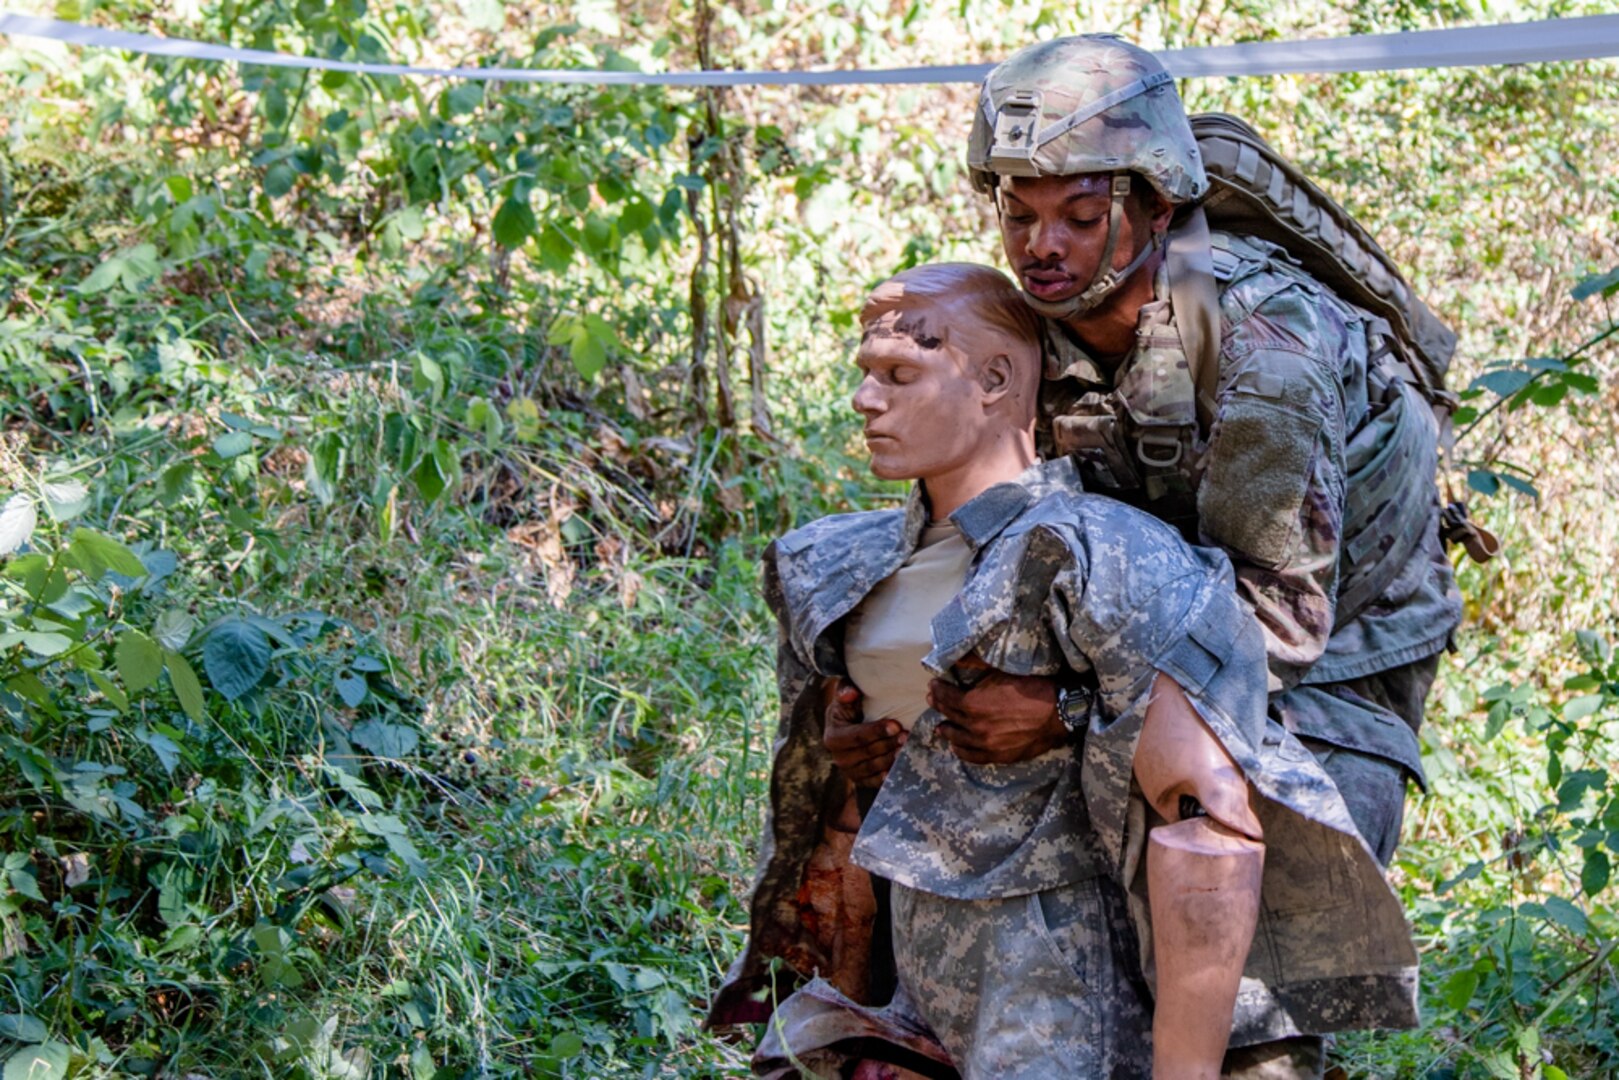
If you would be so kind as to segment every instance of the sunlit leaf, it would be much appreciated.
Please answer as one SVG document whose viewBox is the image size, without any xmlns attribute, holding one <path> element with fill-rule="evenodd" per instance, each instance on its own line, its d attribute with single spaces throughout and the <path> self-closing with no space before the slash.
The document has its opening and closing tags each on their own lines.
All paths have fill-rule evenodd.
<svg viewBox="0 0 1619 1080">
<path fill-rule="evenodd" d="M 120 676 L 129 692 L 133 694 L 139 694 L 157 681 L 163 670 L 163 654 L 160 646 L 143 632 L 129 628 L 120 635 L 114 649 L 114 659 Z"/>
<path fill-rule="evenodd" d="M 86 528 L 78 528 L 73 532 L 68 549 L 69 558 L 91 580 L 98 580 L 109 572 L 115 572 L 133 579 L 146 577 L 147 571 L 140 559 L 125 545 L 109 536 Z"/>
<path fill-rule="evenodd" d="M 76 480 L 59 481 L 42 484 L 43 493 L 47 507 L 52 517 L 59 522 L 68 521 L 82 513 L 89 505 L 89 491 L 85 484 Z"/>
<path fill-rule="evenodd" d="M 0 510 L 0 556 L 11 554 L 21 548 L 30 538 L 37 523 L 37 512 L 33 499 L 25 493 L 18 492 L 11 495 Z"/>
</svg>

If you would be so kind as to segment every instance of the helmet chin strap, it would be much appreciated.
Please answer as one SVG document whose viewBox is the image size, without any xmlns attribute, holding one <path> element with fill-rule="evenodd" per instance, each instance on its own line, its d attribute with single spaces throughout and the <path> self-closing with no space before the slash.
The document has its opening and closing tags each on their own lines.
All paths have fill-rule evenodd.
<svg viewBox="0 0 1619 1080">
<path fill-rule="evenodd" d="M 1121 270 L 1111 268 L 1124 214 L 1124 202 L 1131 189 L 1131 176 L 1127 173 L 1114 173 L 1111 179 L 1111 199 L 1107 239 L 1095 276 L 1083 292 L 1066 300 L 1053 302 L 1043 300 L 1024 290 L 1024 299 L 1038 314 L 1057 320 L 1066 320 L 1093 310 L 1146 262 L 1153 252 L 1159 249 L 1165 239 L 1162 233 L 1154 232 L 1138 254 Z"/>
</svg>

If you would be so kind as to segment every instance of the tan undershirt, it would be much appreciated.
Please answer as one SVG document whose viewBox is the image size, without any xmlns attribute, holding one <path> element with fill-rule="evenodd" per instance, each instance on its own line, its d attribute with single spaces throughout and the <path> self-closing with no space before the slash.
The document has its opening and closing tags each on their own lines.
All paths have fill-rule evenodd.
<svg viewBox="0 0 1619 1080">
<path fill-rule="evenodd" d="M 930 620 L 961 590 L 973 554 L 954 523 L 948 522 L 926 525 L 919 546 L 899 570 L 882 581 L 852 612 L 846 629 L 844 655 L 851 679 L 863 694 L 862 710 L 866 720 L 895 719 L 907 732 L 925 709 L 930 674 L 920 663 L 931 649 Z"/>
</svg>

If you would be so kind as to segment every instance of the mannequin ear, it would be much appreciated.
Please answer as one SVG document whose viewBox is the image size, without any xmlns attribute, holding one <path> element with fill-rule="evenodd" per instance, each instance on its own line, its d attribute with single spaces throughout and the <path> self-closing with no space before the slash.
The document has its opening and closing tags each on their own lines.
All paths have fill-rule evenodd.
<svg viewBox="0 0 1619 1080">
<path fill-rule="evenodd" d="M 986 404 L 991 404 L 1001 399 L 1013 390 L 1014 366 L 1009 356 L 1003 353 L 994 355 L 980 365 L 977 375 L 978 381 L 986 396 Z"/>
</svg>

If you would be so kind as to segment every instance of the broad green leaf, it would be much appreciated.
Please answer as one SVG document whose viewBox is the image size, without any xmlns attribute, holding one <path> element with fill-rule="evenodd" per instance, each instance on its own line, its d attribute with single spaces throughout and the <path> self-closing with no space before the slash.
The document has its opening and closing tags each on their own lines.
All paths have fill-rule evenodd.
<svg viewBox="0 0 1619 1080">
<path fill-rule="evenodd" d="M 112 680 L 98 671 L 89 673 L 92 681 L 104 696 L 121 712 L 128 712 L 128 695 Z"/>
<path fill-rule="evenodd" d="M 333 681 L 339 696 L 349 708 L 356 708 L 364 701 L 368 694 L 368 687 L 365 677 L 351 671 L 345 670 L 339 672 Z"/>
<path fill-rule="evenodd" d="M 397 760 L 410 756 L 418 750 L 420 739 L 416 731 L 403 725 L 376 720 L 356 724 L 351 733 L 352 743 L 380 757 Z"/>
<path fill-rule="evenodd" d="M 163 654 L 159 645 L 143 632 L 135 629 L 128 629 L 119 636 L 114 651 L 114 658 L 117 670 L 130 694 L 139 694 L 157 681 L 163 670 Z"/>
<path fill-rule="evenodd" d="M 10 886 L 12 890 L 36 902 L 45 903 L 46 899 L 40 889 L 36 877 L 30 870 L 21 869 L 7 871 Z"/>
<path fill-rule="evenodd" d="M 1530 401 L 1537 406 L 1546 407 L 1553 407 L 1560 403 L 1566 396 L 1568 387 L 1564 381 L 1544 383 L 1529 392 Z"/>
<path fill-rule="evenodd" d="M 417 393 L 430 392 L 435 401 L 442 395 L 445 388 L 445 378 L 442 366 L 432 358 L 422 353 L 416 353 L 413 362 L 413 384 Z"/>
<path fill-rule="evenodd" d="M 571 315 L 559 315 L 553 321 L 547 332 L 546 339 L 547 344 L 555 346 L 571 344 L 579 335 L 582 329 L 580 322 L 577 318 Z"/>
<path fill-rule="evenodd" d="M 83 483 L 73 480 L 56 482 L 48 482 L 42 485 L 46 504 L 51 516 L 58 522 L 68 521 L 82 513 L 89 505 L 89 491 Z"/>
<path fill-rule="evenodd" d="M 20 549 L 30 538 L 37 523 L 37 511 L 33 499 L 24 492 L 16 492 L 9 497 L 0 512 L 0 556 L 8 555 Z"/>
<path fill-rule="evenodd" d="M 391 852 L 403 862 L 414 876 L 425 876 L 427 868 L 410 839 L 406 828 L 397 816 L 371 813 L 361 817 L 358 822 L 365 831 L 384 840 Z"/>
<path fill-rule="evenodd" d="M 204 668 L 213 687 L 228 701 L 236 700 L 255 688 L 267 672 L 271 653 L 270 642 L 263 632 L 245 619 L 233 618 L 219 623 L 209 634 L 204 644 L 203 657 Z"/>
<path fill-rule="evenodd" d="M 143 562 L 126 546 L 113 538 L 83 527 L 74 530 L 68 549 L 68 556 L 81 571 L 92 580 L 98 580 L 110 570 L 134 579 L 145 577 L 147 572 Z"/>
<path fill-rule="evenodd" d="M 1593 848 L 1586 851 L 1581 876 L 1581 887 L 1585 895 L 1594 897 L 1606 888 L 1610 880 L 1611 866 L 1608 854 L 1600 849 Z"/>
<path fill-rule="evenodd" d="M 563 229 L 553 222 L 548 222 L 540 232 L 539 243 L 542 265 L 546 270 L 556 274 L 564 273 L 571 265 L 576 249 L 575 241 Z"/>
<path fill-rule="evenodd" d="M 1545 898 L 1544 905 L 1548 919 L 1562 926 L 1577 935 L 1584 934 L 1588 928 L 1587 918 L 1584 912 L 1567 899 L 1553 895 Z"/>
<path fill-rule="evenodd" d="M 425 234 L 425 223 L 419 207 L 411 206 L 405 208 L 395 215 L 394 222 L 400 237 L 405 240 L 414 242 L 422 239 Z"/>
<path fill-rule="evenodd" d="M 1563 717 L 1565 721 L 1573 723 L 1592 715 L 1601 709 L 1605 700 L 1604 695 L 1599 693 L 1585 695 L 1571 699 L 1563 706 Z"/>
<path fill-rule="evenodd" d="M 1580 655 L 1587 663 L 1598 667 L 1606 665 L 1612 657 L 1612 645 L 1603 634 L 1587 629 L 1576 630 L 1576 645 Z"/>
<path fill-rule="evenodd" d="M 190 874 L 171 863 L 160 883 L 158 901 L 158 913 L 165 924 L 172 928 L 192 922 L 188 899 Z"/>
<path fill-rule="evenodd" d="M 1540 495 L 1539 491 L 1533 484 L 1507 473 L 1498 474 L 1500 481 L 1512 489 L 1531 498 L 1538 499 Z"/>
<path fill-rule="evenodd" d="M 108 258 L 80 282 L 77 288 L 78 292 L 91 295 L 107 291 L 117 285 L 124 267 L 123 259 L 118 254 Z"/>
<path fill-rule="evenodd" d="M 585 1045 L 583 1038 L 575 1032 L 563 1032 L 558 1034 L 551 1039 L 546 1051 L 546 1055 L 559 1061 L 569 1059 L 584 1051 Z"/>
<path fill-rule="evenodd" d="M 493 221 L 493 231 L 497 243 L 506 248 L 517 248 L 536 230 L 537 224 L 535 216 L 527 201 L 526 197 L 520 200 L 514 196 L 506 199 L 498 209 Z"/>
<path fill-rule="evenodd" d="M 1527 386 L 1533 377 L 1531 372 L 1520 369 L 1499 369 L 1486 372 L 1474 378 L 1469 387 L 1487 389 L 1502 397 L 1510 396 Z"/>
<path fill-rule="evenodd" d="M 168 670 L 168 682 L 175 690 L 175 696 L 180 699 L 180 707 L 195 725 L 207 720 L 207 704 L 202 693 L 202 683 L 189 661 L 171 648 L 164 652 L 164 663 Z"/>
<path fill-rule="evenodd" d="M 574 338 L 570 352 L 571 359 L 576 370 L 585 378 L 593 378 L 605 368 L 607 361 L 607 352 L 601 340 L 589 334 Z"/>
<path fill-rule="evenodd" d="M 472 113 L 483 103 L 485 95 L 484 87 L 479 83 L 468 81 L 452 86 L 446 94 L 446 105 L 450 116 L 458 116 Z"/>
<path fill-rule="evenodd" d="M 1619 293 L 1619 266 L 1606 273 L 1590 276 L 1579 282 L 1571 292 L 1571 298 L 1578 302 L 1598 294 L 1609 296 Z"/>
<path fill-rule="evenodd" d="M 1468 472 L 1467 481 L 1469 487 L 1483 495 L 1492 496 L 1499 492 L 1501 484 L 1501 478 L 1499 474 L 1489 470 L 1472 469 Z"/>
<path fill-rule="evenodd" d="M 64 634 L 48 631 L 32 631 L 17 630 L 0 633 L 0 651 L 21 644 L 34 655 L 47 658 L 59 655 L 73 646 L 73 640 Z"/>
<path fill-rule="evenodd" d="M 654 223 L 655 219 L 655 209 L 643 199 L 638 198 L 629 203 L 619 218 L 618 227 L 622 235 L 638 232 Z"/>
<path fill-rule="evenodd" d="M 1462 1011 L 1470 1001 L 1479 983 L 1479 977 L 1476 971 L 1469 969 L 1454 972 L 1446 981 L 1442 992 L 1445 1001 L 1454 1011 Z"/>
<path fill-rule="evenodd" d="M 171 609 L 162 613 L 154 623 L 152 635 L 163 648 L 172 652 L 177 652 L 185 647 L 189 642 L 196 626 L 196 618 L 181 609 Z"/>
<path fill-rule="evenodd" d="M 272 198 L 277 198 L 285 195 L 292 190 L 297 178 L 296 170 L 287 162 L 278 162 L 267 170 L 264 177 L 264 192 Z"/>
<path fill-rule="evenodd" d="M 231 430 L 224 433 L 215 439 L 212 445 L 214 453 L 222 459 L 229 460 L 247 453 L 253 448 L 253 436 L 247 432 Z"/>
<path fill-rule="evenodd" d="M 411 474 L 412 480 L 425 501 L 429 503 L 435 502 L 448 486 L 449 480 L 441 471 L 438 460 L 431 452 L 423 455 L 415 470 Z"/>
<path fill-rule="evenodd" d="M 1580 806 L 1587 792 L 1604 790 L 1609 777 L 1605 769 L 1581 769 L 1567 775 L 1558 786 L 1558 808 L 1563 811 L 1568 811 Z"/>
<path fill-rule="evenodd" d="M 41 1043 L 48 1039 L 48 1030 L 46 1025 L 35 1017 L 15 1013 L 0 1015 L 0 1038 L 26 1043 Z"/>
<path fill-rule="evenodd" d="M 541 430 L 541 413 L 537 404 L 531 397 L 513 398 L 507 405 L 507 417 L 512 422 L 518 439 L 525 441 L 532 441 L 538 438 Z"/>
<path fill-rule="evenodd" d="M 3 1080 L 62 1080 L 66 1075 L 71 1058 L 70 1048 L 63 1043 L 51 1041 L 32 1046 L 26 1046 L 16 1052 L 6 1063 L 3 1074 Z"/>
</svg>

